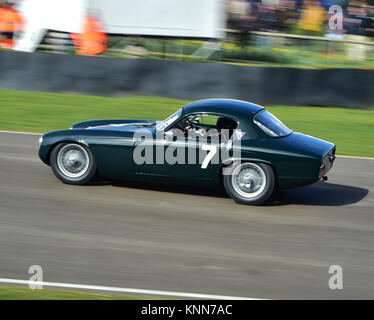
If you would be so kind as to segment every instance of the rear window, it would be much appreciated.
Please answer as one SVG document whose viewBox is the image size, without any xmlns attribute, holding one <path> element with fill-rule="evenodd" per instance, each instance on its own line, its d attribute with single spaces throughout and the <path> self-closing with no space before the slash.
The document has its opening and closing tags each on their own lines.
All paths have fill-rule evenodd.
<svg viewBox="0 0 374 320">
<path fill-rule="evenodd" d="M 267 111 L 265 110 L 257 114 L 254 118 L 254 123 L 263 130 L 263 131 L 271 136 L 275 137 L 279 137 L 288 135 L 293 132 L 287 127 L 278 119 L 273 115 Z"/>
</svg>

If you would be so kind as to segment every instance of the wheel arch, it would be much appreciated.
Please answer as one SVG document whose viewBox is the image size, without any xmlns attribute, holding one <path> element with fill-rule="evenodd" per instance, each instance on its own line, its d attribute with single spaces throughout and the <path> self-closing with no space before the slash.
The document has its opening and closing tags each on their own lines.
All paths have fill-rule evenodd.
<svg viewBox="0 0 374 320">
<path fill-rule="evenodd" d="M 53 142 L 50 145 L 47 152 L 46 157 L 47 164 L 50 165 L 50 160 L 51 154 L 54 148 L 58 145 L 62 143 L 76 143 L 84 146 L 88 148 L 89 148 L 89 144 L 83 139 L 79 138 L 74 138 L 70 137 L 68 138 L 63 138 Z"/>
<path fill-rule="evenodd" d="M 231 158 L 227 159 L 220 164 L 220 166 L 218 174 L 218 180 L 221 185 L 223 185 L 223 169 L 228 166 L 234 162 L 245 162 L 262 163 L 268 165 L 273 171 L 275 179 L 275 184 L 277 188 L 278 186 L 278 177 L 277 172 L 273 164 L 269 161 L 263 159 L 253 158 L 248 158 L 244 157 L 242 158 Z"/>
</svg>

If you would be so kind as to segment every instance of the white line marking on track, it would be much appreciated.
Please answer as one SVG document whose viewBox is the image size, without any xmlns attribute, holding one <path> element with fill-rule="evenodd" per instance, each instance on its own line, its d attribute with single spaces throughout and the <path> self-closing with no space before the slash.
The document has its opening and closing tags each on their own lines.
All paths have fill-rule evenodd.
<svg viewBox="0 0 374 320">
<path fill-rule="evenodd" d="M 144 295 L 177 297 L 186 298 L 201 299 L 224 300 L 266 300 L 266 299 L 231 296 L 227 296 L 195 293 L 178 292 L 155 290 L 138 289 L 102 286 L 90 285 L 76 284 L 64 283 L 36 281 L 14 279 L 0 278 L 0 283 L 14 284 L 29 285 L 39 285 L 44 286 L 65 288 L 86 290 L 103 291 L 126 293 L 140 294 Z"/>
<path fill-rule="evenodd" d="M 42 133 L 24 132 L 16 131 L 12 131 L 0 130 L 0 133 L 11 134 L 29 135 L 42 135 Z M 337 157 L 346 158 L 356 159 L 369 160 L 374 160 L 374 158 L 372 157 L 363 157 L 355 156 L 341 155 L 337 155 Z"/>
<path fill-rule="evenodd" d="M 354 159 L 367 160 L 374 160 L 374 158 L 368 157 L 351 156 L 343 155 L 337 155 L 337 157 L 344 158 Z"/>
<path fill-rule="evenodd" d="M 0 130 L 0 133 L 11 134 L 29 135 L 42 135 L 42 133 L 25 132 L 13 131 L 12 131 Z"/>
</svg>

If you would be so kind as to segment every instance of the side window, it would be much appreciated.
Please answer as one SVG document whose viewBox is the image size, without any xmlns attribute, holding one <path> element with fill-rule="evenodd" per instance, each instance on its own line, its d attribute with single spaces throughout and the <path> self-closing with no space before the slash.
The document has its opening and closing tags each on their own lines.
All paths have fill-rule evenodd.
<svg viewBox="0 0 374 320">
<path fill-rule="evenodd" d="M 187 135 L 192 138 L 196 136 L 204 137 L 205 136 L 216 136 L 222 138 L 226 140 L 230 139 L 234 131 L 237 127 L 237 122 L 230 118 L 224 116 L 212 114 L 204 114 L 206 113 L 189 116 L 185 121 L 185 125 L 184 130 Z"/>
<path fill-rule="evenodd" d="M 208 127 L 216 128 L 217 123 L 219 116 L 215 115 L 205 114 L 199 116 L 200 118 L 200 124 L 210 126 Z"/>
</svg>

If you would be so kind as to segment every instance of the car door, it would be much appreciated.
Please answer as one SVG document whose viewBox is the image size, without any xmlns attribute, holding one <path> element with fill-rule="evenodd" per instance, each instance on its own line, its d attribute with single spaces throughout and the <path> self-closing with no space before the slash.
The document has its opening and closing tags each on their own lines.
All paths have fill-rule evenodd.
<svg viewBox="0 0 374 320">
<path fill-rule="evenodd" d="M 137 173 L 150 176 L 167 177 L 175 179 L 179 181 L 207 181 L 215 179 L 218 175 L 220 165 L 221 157 L 220 158 L 222 148 L 226 146 L 218 139 L 211 139 L 192 135 L 184 136 L 183 132 L 176 133 L 177 128 L 181 129 L 180 124 L 178 124 L 167 131 L 160 134 L 154 132 L 153 136 L 148 139 L 139 140 L 135 142 L 135 148 L 139 147 L 143 153 L 143 159 L 147 158 L 149 160 L 138 163 L 135 162 L 134 166 Z M 195 123 L 197 127 L 209 129 L 214 129 L 218 116 L 216 115 L 203 122 Z M 207 116 L 205 115 L 193 115 L 201 118 Z"/>
</svg>

